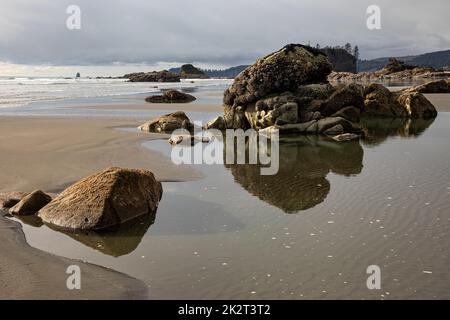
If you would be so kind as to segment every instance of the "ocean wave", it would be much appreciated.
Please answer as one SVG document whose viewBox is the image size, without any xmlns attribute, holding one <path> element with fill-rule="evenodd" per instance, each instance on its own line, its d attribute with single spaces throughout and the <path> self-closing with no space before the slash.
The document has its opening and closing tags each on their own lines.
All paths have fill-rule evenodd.
<svg viewBox="0 0 450 320">
<path fill-rule="evenodd" d="M 70 78 L 38 78 L 16 77 L 12 79 L 4 78 L 0 78 L 0 108 L 5 107 L 18 107 L 30 104 L 34 102 L 50 101 L 67 99 L 90 98 L 151 93 L 155 93 L 165 89 L 176 89 L 181 90 L 191 88 L 213 87 L 225 89 L 231 82 L 230 80 L 219 80 L 215 79 L 188 81 L 184 81 L 177 83 L 136 83 L 128 82 L 127 79 L 104 79 L 82 78 L 78 79 Z"/>
</svg>

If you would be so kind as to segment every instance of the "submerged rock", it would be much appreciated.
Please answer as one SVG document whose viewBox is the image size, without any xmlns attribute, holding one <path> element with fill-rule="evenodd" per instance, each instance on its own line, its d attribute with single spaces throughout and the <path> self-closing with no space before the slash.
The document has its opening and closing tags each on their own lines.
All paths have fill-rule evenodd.
<svg viewBox="0 0 450 320">
<path fill-rule="evenodd" d="M 163 93 L 163 95 L 150 96 L 145 99 L 147 102 L 152 103 L 188 103 L 196 100 L 197 99 L 193 96 L 189 94 L 183 93 L 176 90 L 168 90 Z"/>
<path fill-rule="evenodd" d="M 148 214 L 154 214 L 162 197 L 162 184 L 156 180 L 152 172 L 145 170 L 124 169 L 113 167 L 86 177 L 65 190 L 45 207 L 39 211 L 39 217 L 45 222 L 60 227 L 69 229 L 98 230 L 104 229 L 119 225 L 138 217 Z"/>
<path fill-rule="evenodd" d="M 140 130 L 149 132 L 160 133 L 170 133 L 175 130 L 179 129 L 183 129 L 190 130 L 194 127 L 190 120 L 183 111 L 178 111 L 173 113 L 167 114 L 155 119 L 145 123 L 138 127 Z"/>
<path fill-rule="evenodd" d="M 0 193 L 0 208 L 3 208 L 8 209 L 12 207 L 22 200 L 23 198 L 29 194 L 29 193 L 17 191 L 12 191 L 14 192 L 10 192 Z"/>
<path fill-rule="evenodd" d="M 32 215 L 38 212 L 42 208 L 49 203 L 52 199 L 51 197 L 40 190 L 35 190 L 21 199 L 19 202 L 9 209 L 9 213 L 13 215 Z"/>
</svg>

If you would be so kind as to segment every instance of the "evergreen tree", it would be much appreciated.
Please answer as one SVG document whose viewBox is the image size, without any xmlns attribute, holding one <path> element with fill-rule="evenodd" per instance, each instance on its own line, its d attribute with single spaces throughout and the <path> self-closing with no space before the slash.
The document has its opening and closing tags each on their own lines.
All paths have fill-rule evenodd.
<svg viewBox="0 0 450 320">
<path fill-rule="evenodd" d="M 356 59 L 357 61 L 359 58 L 359 54 L 360 56 L 359 51 L 359 49 L 357 45 L 356 44 L 353 50 L 353 55 Z"/>
<path fill-rule="evenodd" d="M 352 54 L 352 47 L 350 43 L 346 43 L 344 47 L 345 50 L 350 54 Z"/>
</svg>

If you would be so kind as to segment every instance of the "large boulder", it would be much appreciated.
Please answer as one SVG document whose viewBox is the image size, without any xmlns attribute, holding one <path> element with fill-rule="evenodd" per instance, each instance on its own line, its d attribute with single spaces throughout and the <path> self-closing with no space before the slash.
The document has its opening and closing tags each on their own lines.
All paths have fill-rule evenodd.
<svg viewBox="0 0 450 320">
<path fill-rule="evenodd" d="M 183 93 L 176 90 L 167 90 L 161 95 L 150 96 L 145 99 L 147 102 L 152 103 L 188 103 L 196 100 L 197 99 L 193 96 L 189 94 Z"/>
<path fill-rule="evenodd" d="M 23 216 L 28 215 L 32 215 L 38 212 L 42 208 L 49 203 L 53 199 L 47 194 L 46 194 L 40 190 L 35 190 L 26 196 L 22 198 L 19 202 L 9 209 L 9 213 L 13 215 L 19 215 Z"/>
<path fill-rule="evenodd" d="M 45 222 L 66 229 L 100 230 L 117 226 L 140 216 L 155 213 L 162 196 L 162 184 L 156 180 L 152 172 L 145 170 L 124 169 L 113 167 L 86 177 L 65 190 L 45 207 L 39 211 L 38 215 Z"/>
<path fill-rule="evenodd" d="M 225 91 L 224 98 L 224 104 L 232 106 L 243 105 L 254 102 L 268 95 L 275 93 L 281 93 L 287 91 L 296 91 L 301 85 L 313 83 L 327 82 L 327 77 L 331 70 L 331 66 L 325 54 L 319 50 L 307 46 L 296 44 L 290 44 L 279 50 L 260 59 L 237 76 L 233 84 Z"/>
<path fill-rule="evenodd" d="M 180 82 L 180 77 L 178 74 L 172 73 L 166 70 L 162 70 L 164 71 L 156 71 L 144 73 L 145 72 L 127 74 L 122 77 L 128 79 L 129 79 L 130 82 Z"/>
<path fill-rule="evenodd" d="M 29 194 L 29 193 L 17 191 L 12 191 L 14 192 L 10 192 L 0 193 L 0 208 L 3 208 L 8 209 L 12 207 L 22 200 L 23 198 Z"/>
<path fill-rule="evenodd" d="M 160 117 L 147 122 L 138 127 L 142 131 L 158 133 L 170 133 L 175 130 L 179 129 L 183 129 L 190 130 L 194 127 L 190 120 L 183 111 L 176 111 L 176 112 L 164 115 Z"/>
<path fill-rule="evenodd" d="M 352 106 L 357 108 L 362 109 L 364 102 L 364 90 L 363 86 L 356 84 L 348 84 L 344 85 L 338 85 L 336 89 L 320 106 L 320 111 L 322 115 L 326 116 L 330 116 L 337 112 L 341 109 L 348 106 Z"/>
<path fill-rule="evenodd" d="M 406 110 L 396 101 L 395 96 L 390 90 L 380 84 L 374 83 L 365 88 L 364 106 L 362 114 L 366 117 L 391 117 L 389 118 L 407 117 Z"/>
<path fill-rule="evenodd" d="M 396 94 L 396 100 L 405 111 L 406 111 L 407 117 L 415 119 L 429 119 L 434 118 L 438 115 L 437 111 L 431 102 L 422 94 L 418 92 L 407 90 Z"/>
<path fill-rule="evenodd" d="M 182 66 L 181 65 L 180 76 L 183 79 L 209 79 L 209 76 L 199 69 L 195 67 L 191 64 L 186 64 Z"/>
</svg>

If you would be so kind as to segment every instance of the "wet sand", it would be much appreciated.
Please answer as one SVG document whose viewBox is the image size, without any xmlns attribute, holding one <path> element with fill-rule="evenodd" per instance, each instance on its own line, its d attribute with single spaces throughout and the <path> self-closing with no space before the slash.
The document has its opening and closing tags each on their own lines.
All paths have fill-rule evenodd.
<svg viewBox="0 0 450 320">
<path fill-rule="evenodd" d="M 29 191 L 38 188 L 48 192 L 57 192 L 73 182 L 95 171 L 111 166 L 146 168 L 154 172 L 158 179 L 164 181 L 183 181 L 199 179 L 203 175 L 189 167 L 173 165 L 167 155 L 154 150 L 147 150 L 141 146 L 143 142 L 160 138 L 161 136 L 144 133 L 119 130 L 120 127 L 134 128 L 142 122 L 128 119 L 58 118 L 30 117 L 0 117 L 0 192 L 16 190 Z M 29 246 L 19 224 L 6 219 L 2 216 L 0 220 L 0 249 L 3 253 L 0 257 L 0 268 L 5 276 L 0 278 L 0 284 L 3 289 L 0 293 L 0 298 L 74 298 L 78 299 L 93 298 L 111 299 L 120 298 L 145 298 L 147 294 L 146 286 L 141 282 L 115 271 L 46 253 Z M 71 291 L 66 289 L 66 267 L 75 263 L 82 268 L 83 279 L 81 291 Z M 440 112 L 450 112 L 450 95 L 432 94 L 427 96 Z M 93 106 L 93 108 L 121 108 L 131 110 L 136 106 L 127 104 Z M 175 109 L 188 110 L 187 105 L 174 105 L 155 106 L 155 109 Z M 193 104 L 188 107 L 217 111 L 219 105 L 197 105 Z M 168 292 L 166 296 L 161 286 L 161 296 L 167 297 L 174 292 Z M 137 104 L 148 109 L 149 104 Z M 195 239 L 195 247 L 198 251 L 198 239 Z M 163 269 L 168 271 L 166 264 Z"/>
<path fill-rule="evenodd" d="M 203 112 L 223 112 L 223 107 L 219 104 L 212 104 L 190 103 L 154 103 L 139 102 L 135 103 L 117 103 L 111 104 L 89 105 L 80 107 L 80 108 L 89 109 L 117 110 L 170 110 L 178 111 L 176 110 L 182 110 L 186 112 L 190 111 Z"/>
<path fill-rule="evenodd" d="M 48 192 L 57 192 L 74 182 L 87 175 L 110 166 L 116 166 L 132 168 L 145 168 L 154 172 L 158 180 L 165 181 L 183 181 L 201 178 L 201 174 L 186 166 L 175 166 L 168 157 L 154 151 L 150 151 L 141 147 L 141 143 L 145 141 L 160 138 L 162 136 L 141 132 L 128 132 L 117 129 L 119 127 L 136 127 L 142 122 L 129 120 L 57 118 L 23 117 L 0 117 L 0 148 L 1 152 L 0 163 L 0 192 L 17 190 L 24 191 L 30 191 L 38 188 Z"/>
<path fill-rule="evenodd" d="M 1 274 L 0 281 L 0 299 L 144 299 L 148 297 L 148 288 L 143 282 L 118 272 L 105 268 L 80 261 L 59 257 L 31 247 L 27 243 L 20 224 L 5 218 L 2 213 L 0 217 L 0 263 Z M 70 265 L 76 265 L 80 267 L 81 275 L 81 290 L 68 290 L 66 283 L 67 279 L 70 275 L 65 272 Z"/>
<path fill-rule="evenodd" d="M 450 94 L 434 93 L 436 94 L 425 94 L 426 98 L 434 105 L 439 112 L 450 112 Z"/>
<path fill-rule="evenodd" d="M 170 159 L 160 153 L 145 149 L 139 145 L 144 141 L 161 138 L 161 135 L 153 135 L 148 133 L 119 131 L 116 127 L 135 127 L 140 123 L 127 120 L 83 119 L 0 117 L 0 171 L 1 191 L 42 189 L 48 192 L 57 192 L 73 182 L 93 172 L 109 166 L 117 166 L 137 168 L 146 168 L 154 172 L 157 179 L 164 181 L 183 181 L 201 178 L 201 174 L 185 166 L 176 166 L 171 163 Z M 33 248 L 27 244 L 20 224 L 4 218 L 5 211 L 0 212 L 0 269 L 2 273 L 0 280 L 0 299 L 125 299 L 141 299 L 147 297 L 147 286 L 142 282 L 117 272 L 101 267 L 49 254 Z M 82 274 L 82 290 L 67 290 L 66 281 L 68 276 L 65 272 L 68 266 L 74 264 L 80 266 Z"/>
</svg>

